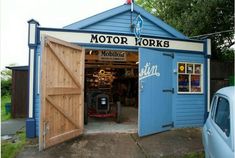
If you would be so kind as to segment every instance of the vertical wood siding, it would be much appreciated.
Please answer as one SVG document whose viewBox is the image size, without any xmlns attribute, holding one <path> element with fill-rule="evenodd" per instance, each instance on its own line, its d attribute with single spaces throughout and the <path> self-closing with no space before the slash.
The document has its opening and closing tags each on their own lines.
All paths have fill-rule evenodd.
<svg viewBox="0 0 235 158">
<path fill-rule="evenodd" d="M 28 88 L 28 70 L 14 70 L 13 68 L 12 77 L 12 114 L 13 118 L 26 117 L 27 117 L 27 112 Z"/>
</svg>

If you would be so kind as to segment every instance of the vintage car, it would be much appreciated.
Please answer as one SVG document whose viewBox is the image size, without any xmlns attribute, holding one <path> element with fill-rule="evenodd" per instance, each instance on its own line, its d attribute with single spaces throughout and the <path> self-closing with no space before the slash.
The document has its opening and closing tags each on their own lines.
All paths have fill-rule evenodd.
<svg viewBox="0 0 235 158">
<path fill-rule="evenodd" d="M 208 158 L 235 158 L 235 154 L 234 150 L 235 140 L 234 135 L 235 137 L 235 132 L 234 128 L 235 124 L 235 91 L 234 86 L 229 87 L 223 88 L 217 91 L 213 97 L 210 110 L 209 115 L 203 128 L 202 135 L 203 143 L 205 151 L 205 157 Z"/>
</svg>

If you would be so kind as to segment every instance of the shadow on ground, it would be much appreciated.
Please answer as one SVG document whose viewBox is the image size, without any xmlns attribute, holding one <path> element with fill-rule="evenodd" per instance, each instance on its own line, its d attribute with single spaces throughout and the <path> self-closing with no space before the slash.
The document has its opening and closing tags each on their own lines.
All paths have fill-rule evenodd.
<svg viewBox="0 0 235 158">
<path fill-rule="evenodd" d="M 193 152 L 198 152 L 203 150 L 201 139 L 201 129 L 177 129 L 141 138 L 138 137 L 137 134 L 99 134 L 85 135 L 53 147 L 41 152 L 38 151 L 38 145 L 32 144 L 26 146 L 22 152 L 18 154 L 17 158 L 32 158 L 30 157 L 39 158 L 73 158 L 77 157 L 86 158 L 94 158 L 92 157 L 101 158 L 146 158 L 152 157 L 156 158 L 161 157 L 182 157 L 182 155 Z"/>
</svg>

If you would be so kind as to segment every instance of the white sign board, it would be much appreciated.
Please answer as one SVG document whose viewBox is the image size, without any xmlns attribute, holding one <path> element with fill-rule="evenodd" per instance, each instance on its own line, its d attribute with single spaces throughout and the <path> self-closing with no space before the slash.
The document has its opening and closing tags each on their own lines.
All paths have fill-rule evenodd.
<svg viewBox="0 0 235 158">
<path fill-rule="evenodd" d="M 40 33 L 40 38 L 44 35 L 48 35 L 68 42 L 75 43 L 96 44 L 114 45 L 121 46 L 134 46 L 152 48 L 158 48 L 179 50 L 194 51 L 203 52 L 203 42 L 184 41 L 168 39 L 152 38 L 148 38 L 142 37 L 140 42 L 138 42 L 137 38 L 134 36 L 119 35 L 105 34 L 92 33 L 82 32 L 75 32 L 57 31 L 41 30 Z"/>
</svg>

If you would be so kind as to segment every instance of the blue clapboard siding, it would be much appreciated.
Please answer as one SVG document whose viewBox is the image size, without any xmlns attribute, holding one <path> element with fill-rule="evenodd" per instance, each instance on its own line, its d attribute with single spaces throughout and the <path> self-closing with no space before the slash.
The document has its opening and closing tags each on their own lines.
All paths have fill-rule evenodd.
<svg viewBox="0 0 235 158">
<path fill-rule="evenodd" d="M 181 127 L 200 126 L 203 124 L 204 120 L 205 103 L 204 99 L 204 95 L 178 95 L 174 101 L 174 110 L 175 114 L 174 119 L 176 128 L 177 127 Z"/>
<path fill-rule="evenodd" d="M 86 30 L 95 31 L 106 32 L 127 33 L 134 33 L 130 31 L 130 24 L 131 6 L 125 4 L 98 14 L 77 22 L 68 25 L 64 27 L 65 29 L 78 30 Z M 142 16 L 141 17 L 143 18 L 144 22 L 144 27 L 143 34 L 148 35 L 154 35 L 166 37 L 174 37 L 184 39 L 188 39 L 188 37 L 187 37 L 164 22 L 160 19 L 156 17 L 149 13 L 138 5 L 134 4 L 133 17 L 134 21 L 137 16 L 137 14 Z"/>
<path fill-rule="evenodd" d="M 39 125 L 40 127 L 39 123 L 40 119 L 39 121 L 40 117 L 40 99 L 38 94 L 34 99 L 35 110 L 34 113 L 36 124 L 36 136 L 39 136 Z"/>
<path fill-rule="evenodd" d="M 38 62 L 38 56 L 39 54 L 41 58 L 41 46 L 38 46 L 37 49 L 35 56 L 35 60 L 34 75 L 34 98 L 33 102 L 34 106 L 34 116 L 36 123 L 36 136 L 39 136 L 39 127 L 40 111 L 40 93 L 38 93 L 38 88 L 41 88 L 38 85 L 40 81 L 38 79 L 38 73 L 39 75 L 38 70 L 39 70 L 38 65 L 39 60 Z"/>
<path fill-rule="evenodd" d="M 130 29 L 130 25 L 131 13 L 128 11 L 123 13 L 96 23 L 89 26 L 87 26 L 81 29 L 82 30 L 92 31 L 109 32 L 128 33 L 133 33 Z M 149 20 L 142 16 L 143 21 L 143 25 L 142 34 L 145 35 L 152 35 L 166 37 L 176 37 L 174 36 L 165 30 L 155 24 L 154 24 Z M 133 23 L 136 23 L 136 20 L 135 20 L 138 15 L 137 13 L 133 13 Z"/>
<path fill-rule="evenodd" d="M 185 127 L 197 127 L 202 126 L 204 122 L 204 118 L 206 102 L 205 98 L 206 94 L 205 86 L 203 94 L 177 94 L 177 73 L 175 73 L 173 79 L 173 83 L 175 90 L 175 92 L 173 96 L 173 116 L 174 124 L 176 128 Z M 188 54 L 182 53 L 178 53 L 175 55 L 174 64 L 174 69 L 177 70 L 177 62 L 185 62 L 202 63 L 204 67 L 205 66 L 205 62 L 204 55 L 200 54 L 190 54 L 190 57 Z M 204 72 L 203 74 L 205 77 L 205 67 L 203 68 Z M 207 80 L 202 81 L 205 83 L 206 81 Z"/>
</svg>

